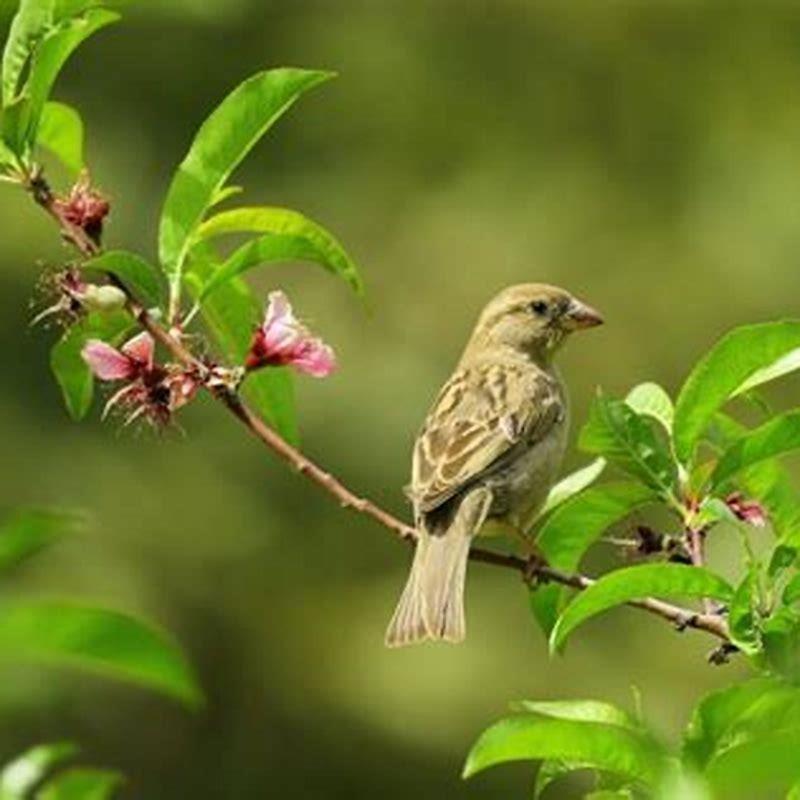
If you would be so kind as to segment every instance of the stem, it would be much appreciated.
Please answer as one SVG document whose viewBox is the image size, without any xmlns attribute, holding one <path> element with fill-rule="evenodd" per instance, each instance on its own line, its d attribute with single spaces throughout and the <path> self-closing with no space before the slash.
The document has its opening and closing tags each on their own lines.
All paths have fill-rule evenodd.
<svg viewBox="0 0 800 800">
<path fill-rule="evenodd" d="M 371 501 L 355 494 L 336 478 L 287 442 L 248 407 L 238 394 L 228 387 L 208 384 L 204 386 L 247 430 L 287 464 L 335 498 L 340 506 L 364 514 L 403 540 L 413 544 L 417 537 L 415 529 Z M 588 589 L 595 581 L 583 575 L 565 573 L 537 561 L 473 547 L 468 554 L 471 560 L 517 571 L 530 586 L 539 581 L 553 582 L 579 590 Z M 156 321 L 117 276 L 110 275 L 111 282 L 126 293 L 128 310 L 144 329 L 179 361 L 205 379 L 209 374 L 209 367 L 196 357 L 182 342 Z M 55 196 L 40 172 L 34 171 L 25 177 L 24 184 L 37 204 L 56 220 L 64 238 L 89 259 L 99 254 L 101 248 L 79 227 L 74 225 L 61 214 L 55 202 Z M 700 613 L 652 598 L 647 598 L 626 603 L 669 621 L 681 629 L 688 627 L 704 631 L 726 642 L 730 641 L 726 622 L 718 614 Z M 170 292 L 170 319 L 177 314 L 177 293 Z"/>
</svg>

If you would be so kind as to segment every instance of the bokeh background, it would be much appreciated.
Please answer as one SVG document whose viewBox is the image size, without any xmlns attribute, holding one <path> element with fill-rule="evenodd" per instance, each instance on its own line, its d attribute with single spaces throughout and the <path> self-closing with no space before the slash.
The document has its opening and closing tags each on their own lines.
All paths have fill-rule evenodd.
<svg viewBox="0 0 800 800">
<path fill-rule="evenodd" d="M 800 5 L 786 2 L 577 2 L 405 0 L 144 0 L 127 8 L 124 22 L 94 38 L 69 66 L 55 94 L 84 111 L 93 177 L 114 199 L 108 243 L 154 254 L 158 211 L 171 174 L 199 122 L 235 83 L 264 66 L 293 65 L 336 69 L 341 78 L 303 99 L 257 150 L 237 176 L 249 201 L 298 207 L 336 232 L 362 267 L 370 292 L 367 312 L 339 281 L 308 264 L 263 269 L 254 280 L 261 290 L 282 286 L 339 351 L 342 369 L 327 382 L 297 381 L 304 448 L 349 484 L 402 514 L 412 436 L 438 386 L 447 375 L 483 302 L 511 281 L 542 280 L 564 285 L 604 311 L 609 324 L 571 342 L 561 359 L 579 424 L 596 385 L 618 394 L 648 378 L 675 390 L 693 361 L 725 330 L 740 323 L 797 314 L 800 231 Z M 742 667 L 706 667 L 707 638 L 676 632 L 643 614 L 621 609 L 585 627 L 562 658 L 550 661 L 517 578 L 488 566 L 472 565 L 468 587 L 469 638 L 464 646 L 385 651 L 382 634 L 405 577 L 410 553 L 385 531 L 340 509 L 273 459 L 206 400 L 183 415 L 184 434 L 159 437 L 93 421 L 79 426 L 67 419 L 46 362 L 53 333 L 27 327 L 37 265 L 66 258 L 50 222 L 10 187 L 0 190 L 0 502 L 85 507 L 93 519 L 87 531 L 26 566 L 3 592 L 77 596 L 149 615 L 174 631 L 195 664 L 208 694 L 208 707 L 196 716 L 145 692 L 59 671 L 4 665 L 0 669 L 0 753 L 7 757 L 33 742 L 68 736 L 82 742 L 87 760 L 124 770 L 129 798 L 476 798 L 528 796 L 533 771 L 528 764 L 496 769 L 464 785 L 458 775 L 469 744 L 513 699 L 592 696 L 632 706 L 632 685 L 640 689 L 646 714 L 663 736 L 674 737 L 701 693 L 735 679 Z M 797 397 L 798 383 L 789 381 L 770 393 L 778 405 Z M 586 569 L 606 566 L 610 555 L 599 553 Z M 567 468 L 587 460 L 572 448 Z"/>
</svg>

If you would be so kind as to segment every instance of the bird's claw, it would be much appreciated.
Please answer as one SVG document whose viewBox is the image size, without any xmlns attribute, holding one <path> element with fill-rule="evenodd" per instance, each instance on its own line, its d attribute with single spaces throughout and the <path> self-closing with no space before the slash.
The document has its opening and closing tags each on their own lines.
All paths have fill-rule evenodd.
<svg viewBox="0 0 800 800">
<path fill-rule="evenodd" d="M 542 568 L 546 565 L 546 561 L 539 553 L 533 553 L 528 556 L 522 573 L 524 582 L 529 586 L 536 586 L 544 582 L 541 572 Z"/>
</svg>

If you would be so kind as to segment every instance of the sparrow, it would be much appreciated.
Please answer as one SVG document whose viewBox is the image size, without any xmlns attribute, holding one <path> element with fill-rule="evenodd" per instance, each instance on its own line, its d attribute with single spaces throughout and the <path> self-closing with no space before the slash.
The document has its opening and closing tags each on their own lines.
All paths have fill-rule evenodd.
<svg viewBox="0 0 800 800">
<path fill-rule="evenodd" d="M 566 291 L 546 284 L 529 283 L 508 287 L 495 296 L 482 311 L 457 367 L 434 401 L 413 448 L 411 483 L 407 490 L 413 505 L 417 540 L 410 575 L 386 634 L 386 646 L 395 647 L 431 640 L 461 642 L 465 635 L 464 590 L 470 544 L 487 520 L 496 520 L 524 536 L 525 524 L 543 504 L 558 473 L 567 440 L 569 413 L 565 387 L 553 363 L 553 357 L 570 332 L 602 324 L 601 314 Z"/>
</svg>

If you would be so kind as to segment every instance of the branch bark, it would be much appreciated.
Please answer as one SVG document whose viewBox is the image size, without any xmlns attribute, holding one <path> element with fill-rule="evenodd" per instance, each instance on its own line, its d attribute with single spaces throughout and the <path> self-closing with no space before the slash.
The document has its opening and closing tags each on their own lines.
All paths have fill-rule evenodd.
<svg viewBox="0 0 800 800">
<path fill-rule="evenodd" d="M 412 544 L 417 540 L 415 529 L 371 501 L 355 494 L 337 479 L 287 442 L 269 426 L 229 387 L 207 383 L 206 388 L 247 430 L 293 469 L 306 477 L 334 498 L 341 507 L 366 515 L 401 539 Z M 596 582 L 583 575 L 565 573 L 539 562 L 480 548 L 471 548 L 470 560 L 516 571 L 526 583 L 553 582 L 582 591 Z M 24 184 L 37 204 L 56 221 L 64 238 L 86 258 L 96 257 L 101 251 L 100 246 L 61 212 L 52 189 L 39 172 L 26 177 Z M 680 630 L 691 628 L 707 632 L 729 644 L 730 638 L 726 621 L 717 614 L 701 613 L 652 598 L 645 598 L 626 603 L 671 622 Z M 126 294 L 129 312 L 150 335 L 184 365 L 193 369 L 201 376 L 208 374 L 208 367 L 193 354 L 181 341 L 151 316 L 147 310 L 118 278 L 111 276 L 111 281 Z"/>
</svg>

